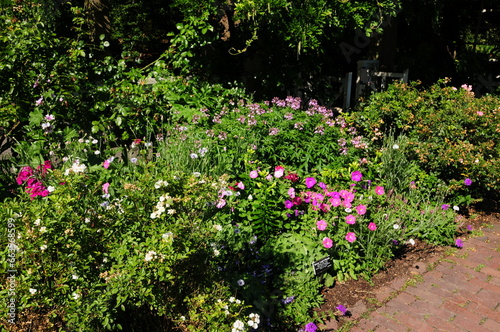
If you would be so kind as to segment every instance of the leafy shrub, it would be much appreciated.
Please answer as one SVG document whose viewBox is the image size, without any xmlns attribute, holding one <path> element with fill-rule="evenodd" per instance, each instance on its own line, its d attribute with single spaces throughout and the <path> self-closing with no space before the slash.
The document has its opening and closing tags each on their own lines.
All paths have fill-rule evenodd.
<svg viewBox="0 0 500 332">
<path fill-rule="evenodd" d="M 365 134 L 372 137 L 372 140 L 381 142 L 380 137 L 392 131 L 396 137 L 402 133 L 408 137 L 408 157 L 417 161 L 420 168 L 429 174 L 435 174 L 449 185 L 451 194 L 456 195 L 457 202 L 465 195 L 464 179 L 468 178 L 472 179 L 474 194 L 478 196 L 494 194 L 500 187 L 498 167 L 500 154 L 498 136 L 500 99 L 490 96 L 475 98 L 470 86 L 464 85 L 458 89 L 444 84 L 448 81 L 443 80 L 427 89 L 419 89 L 417 83 L 407 84 L 394 84 L 385 92 L 374 94 L 360 106 L 359 112 L 355 115 L 356 120 L 364 129 Z"/>
</svg>

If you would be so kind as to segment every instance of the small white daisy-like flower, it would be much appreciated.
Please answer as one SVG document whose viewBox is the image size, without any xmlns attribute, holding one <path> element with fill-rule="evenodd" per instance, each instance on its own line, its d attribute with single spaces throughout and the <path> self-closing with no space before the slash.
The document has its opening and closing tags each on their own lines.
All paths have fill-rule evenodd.
<svg viewBox="0 0 500 332">
<path fill-rule="evenodd" d="M 166 241 L 168 241 L 172 239 L 173 237 L 173 233 L 171 232 L 166 232 L 168 233 L 164 233 L 162 236 L 162 239 Z"/>
<path fill-rule="evenodd" d="M 72 297 L 74 300 L 78 300 L 81 296 L 81 295 L 75 292 L 72 293 Z"/>
<path fill-rule="evenodd" d="M 95 156 L 96 155 L 99 155 L 101 153 L 99 152 L 101 151 L 98 150 L 94 151 Z"/>
<path fill-rule="evenodd" d="M 47 249 L 47 245 L 44 245 L 40 246 L 40 249 L 43 251 Z"/>
<path fill-rule="evenodd" d="M 74 274 L 72 275 L 72 279 L 76 280 L 80 277 L 78 275 Z"/>
<path fill-rule="evenodd" d="M 222 231 L 222 226 L 220 225 L 214 225 L 212 226 L 216 229 L 214 230 L 221 231 Z"/>
<path fill-rule="evenodd" d="M 394 144 L 392 148 L 395 149 L 399 149 L 399 145 L 398 144 Z"/>
<path fill-rule="evenodd" d="M 215 256 L 219 256 L 220 255 L 220 251 L 216 249 L 213 249 L 214 254 Z"/>
<path fill-rule="evenodd" d="M 41 219 L 36 219 L 34 222 L 34 224 L 35 226 L 39 226 L 41 221 Z"/>
<path fill-rule="evenodd" d="M 48 186 L 47 188 L 48 192 L 54 192 L 55 191 L 55 187 L 53 186 Z"/>
<path fill-rule="evenodd" d="M 41 233 L 45 233 L 47 230 L 45 226 L 41 226 L 43 227 L 40 227 L 40 231 Z"/>
<path fill-rule="evenodd" d="M 413 246 L 415 245 L 415 240 L 413 239 L 411 239 L 407 242 Z"/>
<path fill-rule="evenodd" d="M 31 294 L 32 295 L 33 295 L 38 291 L 36 289 L 30 288 L 29 291 Z"/>
<path fill-rule="evenodd" d="M 397 224 L 394 224 L 393 227 L 396 231 L 398 229 L 401 227 Z"/>
<path fill-rule="evenodd" d="M 146 253 L 145 257 L 145 261 L 147 262 L 152 260 L 156 257 L 157 253 L 154 251 L 148 251 L 150 252 Z"/>
</svg>

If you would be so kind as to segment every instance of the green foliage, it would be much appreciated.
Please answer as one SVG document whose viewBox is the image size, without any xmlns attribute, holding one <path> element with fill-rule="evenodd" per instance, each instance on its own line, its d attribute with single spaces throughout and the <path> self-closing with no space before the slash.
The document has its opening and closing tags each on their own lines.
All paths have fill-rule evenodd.
<svg viewBox="0 0 500 332">
<path fill-rule="evenodd" d="M 470 178 L 473 182 L 474 194 L 478 196 L 497 192 L 499 187 L 499 174 L 498 167 L 500 154 L 498 136 L 498 112 L 500 105 L 500 100 L 492 96 L 475 98 L 470 86 L 464 85 L 460 88 L 445 86 L 444 80 L 427 89 L 418 89 L 416 82 L 408 85 L 400 84 L 393 85 L 385 92 L 373 94 L 370 99 L 360 106 L 360 110 L 356 115 L 356 119 L 363 127 L 367 136 L 371 136 L 375 142 L 381 137 L 380 133 L 394 132 L 395 137 L 403 133 L 407 138 L 406 149 L 408 157 L 417 161 L 419 167 L 428 174 L 434 174 L 447 183 L 450 188 L 450 193 L 461 199 L 465 194 L 464 178 Z"/>
</svg>

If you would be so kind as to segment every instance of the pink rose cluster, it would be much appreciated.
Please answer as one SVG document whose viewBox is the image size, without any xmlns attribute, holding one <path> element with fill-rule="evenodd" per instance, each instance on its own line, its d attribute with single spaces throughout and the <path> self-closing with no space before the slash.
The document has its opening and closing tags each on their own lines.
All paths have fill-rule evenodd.
<svg viewBox="0 0 500 332">
<path fill-rule="evenodd" d="M 26 193 L 30 194 L 31 200 L 38 196 L 45 197 L 49 195 L 49 191 L 43 184 L 39 177 L 43 178 L 47 174 L 48 170 L 52 168 L 52 165 L 50 161 L 45 161 L 43 165 L 38 166 L 36 170 L 32 169 L 29 165 L 22 168 L 18 175 L 16 179 L 17 184 L 20 185 L 25 184 L 26 188 Z"/>
</svg>

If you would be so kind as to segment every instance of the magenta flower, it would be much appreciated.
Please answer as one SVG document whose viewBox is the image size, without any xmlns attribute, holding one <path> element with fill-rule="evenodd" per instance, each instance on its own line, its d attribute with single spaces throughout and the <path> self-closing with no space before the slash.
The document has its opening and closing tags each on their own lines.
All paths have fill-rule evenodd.
<svg viewBox="0 0 500 332">
<path fill-rule="evenodd" d="M 451 205 L 445 204 L 442 205 L 442 210 L 448 210 L 448 209 L 450 206 Z"/>
<path fill-rule="evenodd" d="M 351 243 L 355 241 L 356 240 L 356 236 L 355 233 L 351 232 L 348 232 L 345 237 L 347 241 Z"/>
<path fill-rule="evenodd" d="M 375 188 L 375 192 L 377 195 L 381 195 L 385 194 L 385 192 L 384 187 L 380 186 L 378 186 Z"/>
<path fill-rule="evenodd" d="M 104 161 L 103 163 L 103 167 L 106 169 L 108 169 L 111 163 L 114 159 L 114 157 L 110 158 Z"/>
<path fill-rule="evenodd" d="M 377 228 L 376 224 L 372 222 L 370 222 L 368 226 L 368 229 L 372 231 L 375 231 Z"/>
<path fill-rule="evenodd" d="M 467 228 L 468 231 L 472 231 L 473 230 L 473 226 L 472 225 L 468 225 Z"/>
<path fill-rule="evenodd" d="M 294 205 L 292 201 L 288 200 L 287 199 L 284 203 L 285 208 L 287 209 L 291 209 L 293 206 Z"/>
<path fill-rule="evenodd" d="M 461 248 L 463 247 L 463 241 L 460 239 L 456 239 L 455 242 L 456 247 Z"/>
<path fill-rule="evenodd" d="M 254 170 L 249 173 L 250 178 L 257 178 L 258 176 L 258 171 L 256 170 Z"/>
<path fill-rule="evenodd" d="M 316 179 L 312 177 L 309 177 L 305 179 L 305 183 L 307 188 L 312 188 L 316 183 Z"/>
<path fill-rule="evenodd" d="M 470 186 L 472 184 L 472 180 L 468 178 L 467 177 L 464 181 L 464 183 L 466 186 Z"/>
<path fill-rule="evenodd" d="M 322 242 L 324 247 L 328 249 L 332 247 L 333 243 L 333 241 L 329 238 L 325 237 Z"/>
<path fill-rule="evenodd" d="M 357 213 L 360 215 L 364 215 L 366 212 L 366 206 L 364 205 L 358 205 L 356 208 Z"/>
<path fill-rule="evenodd" d="M 282 166 L 276 166 L 275 169 L 274 176 L 277 178 L 281 178 L 284 174 L 284 167 Z"/>
<path fill-rule="evenodd" d="M 20 185 L 33 175 L 33 170 L 31 167 L 27 166 L 26 166 L 22 168 L 16 180 L 17 184 Z"/>
<path fill-rule="evenodd" d="M 330 198 L 329 201 L 332 205 L 334 207 L 340 206 L 342 202 L 343 201 L 339 198 L 337 197 L 333 197 L 335 198 Z"/>
<path fill-rule="evenodd" d="M 319 220 L 318 222 L 317 220 L 316 226 L 317 224 L 317 229 L 321 231 L 325 230 L 327 226 L 327 224 L 325 220 Z"/>
<path fill-rule="evenodd" d="M 362 173 L 359 171 L 355 171 L 351 173 L 351 177 L 352 181 L 358 182 L 361 181 L 362 177 Z"/>
<path fill-rule="evenodd" d="M 303 331 L 308 332 L 316 332 L 318 328 L 313 322 L 311 322 L 305 325 L 305 330 Z"/>
<path fill-rule="evenodd" d="M 346 216 L 345 219 L 345 220 L 347 224 L 351 224 L 352 225 L 356 223 L 356 217 L 350 214 L 351 215 Z"/>
<path fill-rule="evenodd" d="M 110 184 L 108 183 L 106 183 L 102 185 L 102 189 L 105 194 L 108 194 L 108 189 Z"/>
</svg>

